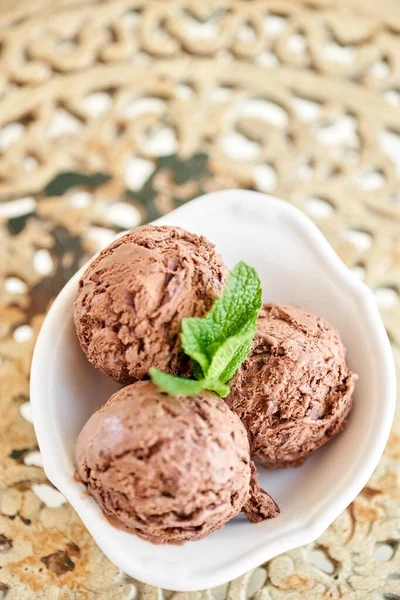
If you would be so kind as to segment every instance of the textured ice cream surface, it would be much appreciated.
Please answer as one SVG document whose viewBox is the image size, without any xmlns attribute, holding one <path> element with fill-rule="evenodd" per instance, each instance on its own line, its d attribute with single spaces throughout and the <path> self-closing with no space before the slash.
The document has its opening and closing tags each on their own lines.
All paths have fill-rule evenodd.
<svg viewBox="0 0 400 600">
<path fill-rule="evenodd" d="M 83 274 L 79 284 L 78 296 L 74 308 L 74 320 L 79 341 L 88 359 L 95 367 L 121 383 L 130 383 L 147 377 L 149 369 L 152 365 L 164 371 L 185 376 L 190 374 L 191 366 L 190 360 L 180 350 L 180 330 L 182 317 L 202 317 L 208 312 L 224 287 L 227 270 L 211 243 L 205 238 L 174 227 L 149 225 L 138 228 L 118 239 L 100 253 Z"/>
<path fill-rule="evenodd" d="M 77 475 L 113 525 L 137 535 L 150 542 L 174 544 L 199 539 L 220 528 L 245 506 L 250 519 L 256 522 L 265 518 L 275 516 L 279 511 L 273 500 L 259 488 L 256 475 L 250 459 L 247 435 L 241 421 L 217 395 L 207 392 L 201 393 L 196 398 L 172 397 L 160 391 L 151 381 L 141 381 L 125 387 L 112 396 L 106 405 L 91 416 L 79 436 L 76 448 Z"/>
<path fill-rule="evenodd" d="M 247 430 L 252 456 L 268 468 L 299 466 L 311 454 L 343 429 L 346 424 L 346 418 L 352 407 L 354 386 L 357 378 L 347 367 L 345 356 L 346 352 L 338 332 L 324 319 L 297 306 L 266 304 L 260 312 L 257 325 L 257 333 L 250 353 L 230 383 L 231 393 L 226 399 L 227 404 L 241 419 Z"/>
</svg>

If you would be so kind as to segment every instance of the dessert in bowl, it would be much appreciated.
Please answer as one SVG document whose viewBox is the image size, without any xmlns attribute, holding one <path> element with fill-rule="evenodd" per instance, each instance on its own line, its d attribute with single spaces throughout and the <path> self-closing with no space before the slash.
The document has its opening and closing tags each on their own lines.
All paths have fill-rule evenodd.
<svg viewBox="0 0 400 600">
<path fill-rule="evenodd" d="M 79 433 L 88 420 L 121 386 L 93 368 L 79 347 L 73 320 L 73 306 L 84 269 L 67 284 L 50 309 L 39 337 L 33 360 L 31 389 L 35 425 L 47 475 L 72 504 L 105 554 L 127 573 L 143 581 L 169 589 L 190 591 L 218 585 L 285 551 L 315 539 L 353 499 L 366 483 L 378 461 L 388 437 L 394 409 L 395 385 L 393 361 L 390 346 L 371 292 L 350 274 L 319 231 L 302 213 L 278 199 L 247 191 L 215 192 L 192 202 L 162 218 L 157 224 L 178 226 L 194 234 L 204 235 L 215 245 L 229 269 L 242 260 L 256 268 L 262 283 L 264 301 L 272 304 L 297 305 L 324 318 L 339 332 L 347 351 L 347 362 L 350 370 L 359 376 L 354 395 L 354 405 L 346 430 L 316 452 L 299 467 L 272 471 L 258 467 L 260 484 L 280 506 L 280 515 L 253 525 L 241 514 L 207 537 L 181 546 L 155 546 L 110 524 L 95 501 L 75 478 L 75 448 Z"/>
</svg>

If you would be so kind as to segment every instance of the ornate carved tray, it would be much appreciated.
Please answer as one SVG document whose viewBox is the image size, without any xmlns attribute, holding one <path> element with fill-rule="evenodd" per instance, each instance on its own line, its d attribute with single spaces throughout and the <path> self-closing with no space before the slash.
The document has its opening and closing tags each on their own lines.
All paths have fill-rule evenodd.
<svg viewBox="0 0 400 600">
<path fill-rule="evenodd" d="M 0 483 L 0 598 L 22 600 L 126 600 L 135 598 L 236 599 L 400 599 L 400 423 L 398 415 L 387 449 L 369 485 L 316 543 L 278 557 L 224 587 L 191 594 L 164 592 L 129 579 L 105 559 L 71 508 L 45 478 L 31 421 L 28 391 L 30 361 L 34 341 L 50 302 L 78 267 L 116 232 L 143 223 L 206 191 L 240 187 L 271 192 L 300 207 L 314 219 L 347 265 L 374 290 L 399 364 L 400 352 L 400 5 L 390 0 L 131 0 L 102 1 L 40 0 L 33 2 L 5 0 L 0 5 Z"/>
</svg>

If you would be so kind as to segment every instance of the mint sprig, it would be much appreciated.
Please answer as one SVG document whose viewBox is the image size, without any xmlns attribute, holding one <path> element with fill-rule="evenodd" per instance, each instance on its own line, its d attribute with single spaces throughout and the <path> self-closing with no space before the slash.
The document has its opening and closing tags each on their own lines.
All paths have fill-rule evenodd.
<svg viewBox="0 0 400 600">
<path fill-rule="evenodd" d="M 221 296 L 217 299 L 212 308 L 203 318 L 192 317 L 182 319 L 181 343 L 183 351 L 194 360 L 193 375 L 196 379 L 186 379 L 165 373 L 155 368 L 150 369 L 151 380 L 170 395 L 180 395 L 193 396 L 204 390 L 214 391 L 222 397 L 226 397 L 230 390 L 226 384 L 233 376 L 249 352 L 256 330 L 257 317 L 262 304 L 262 296 L 261 283 L 255 269 L 240 261 L 229 274 L 226 285 Z"/>
</svg>

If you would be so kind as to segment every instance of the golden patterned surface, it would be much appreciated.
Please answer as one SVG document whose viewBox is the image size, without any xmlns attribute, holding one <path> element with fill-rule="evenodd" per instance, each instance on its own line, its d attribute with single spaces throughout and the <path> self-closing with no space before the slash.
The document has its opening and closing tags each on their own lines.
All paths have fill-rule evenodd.
<svg viewBox="0 0 400 600">
<path fill-rule="evenodd" d="M 69 505 L 49 484 L 40 466 L 40 456 L 30 420 L 28 389 L 29 369 L 34 340 L 50 302 L 77 268 L 116 231 L 142 223 L 208 190 L 238 187 L 258 189 L 280 195 L 312 216 L 347 265 L 375 291 L 399 366 L 400 362 L 400 7 L 396 0 L 167 0 L 149 1 L 3 0 L 0 5 L 0 412 L 0 598 L 23 600 L 127 600 L 132 598 L 189 600 L 224 599 L 285 600 L 312 599 L 391 600 L 400 598 L 400 422 L 398 414 L 386 452 L 367 487 L 317 542 L 280 556 L 224 587 L 197 593 L 166 593 L 129 579 L 104 558 Z"/>
</svg>

